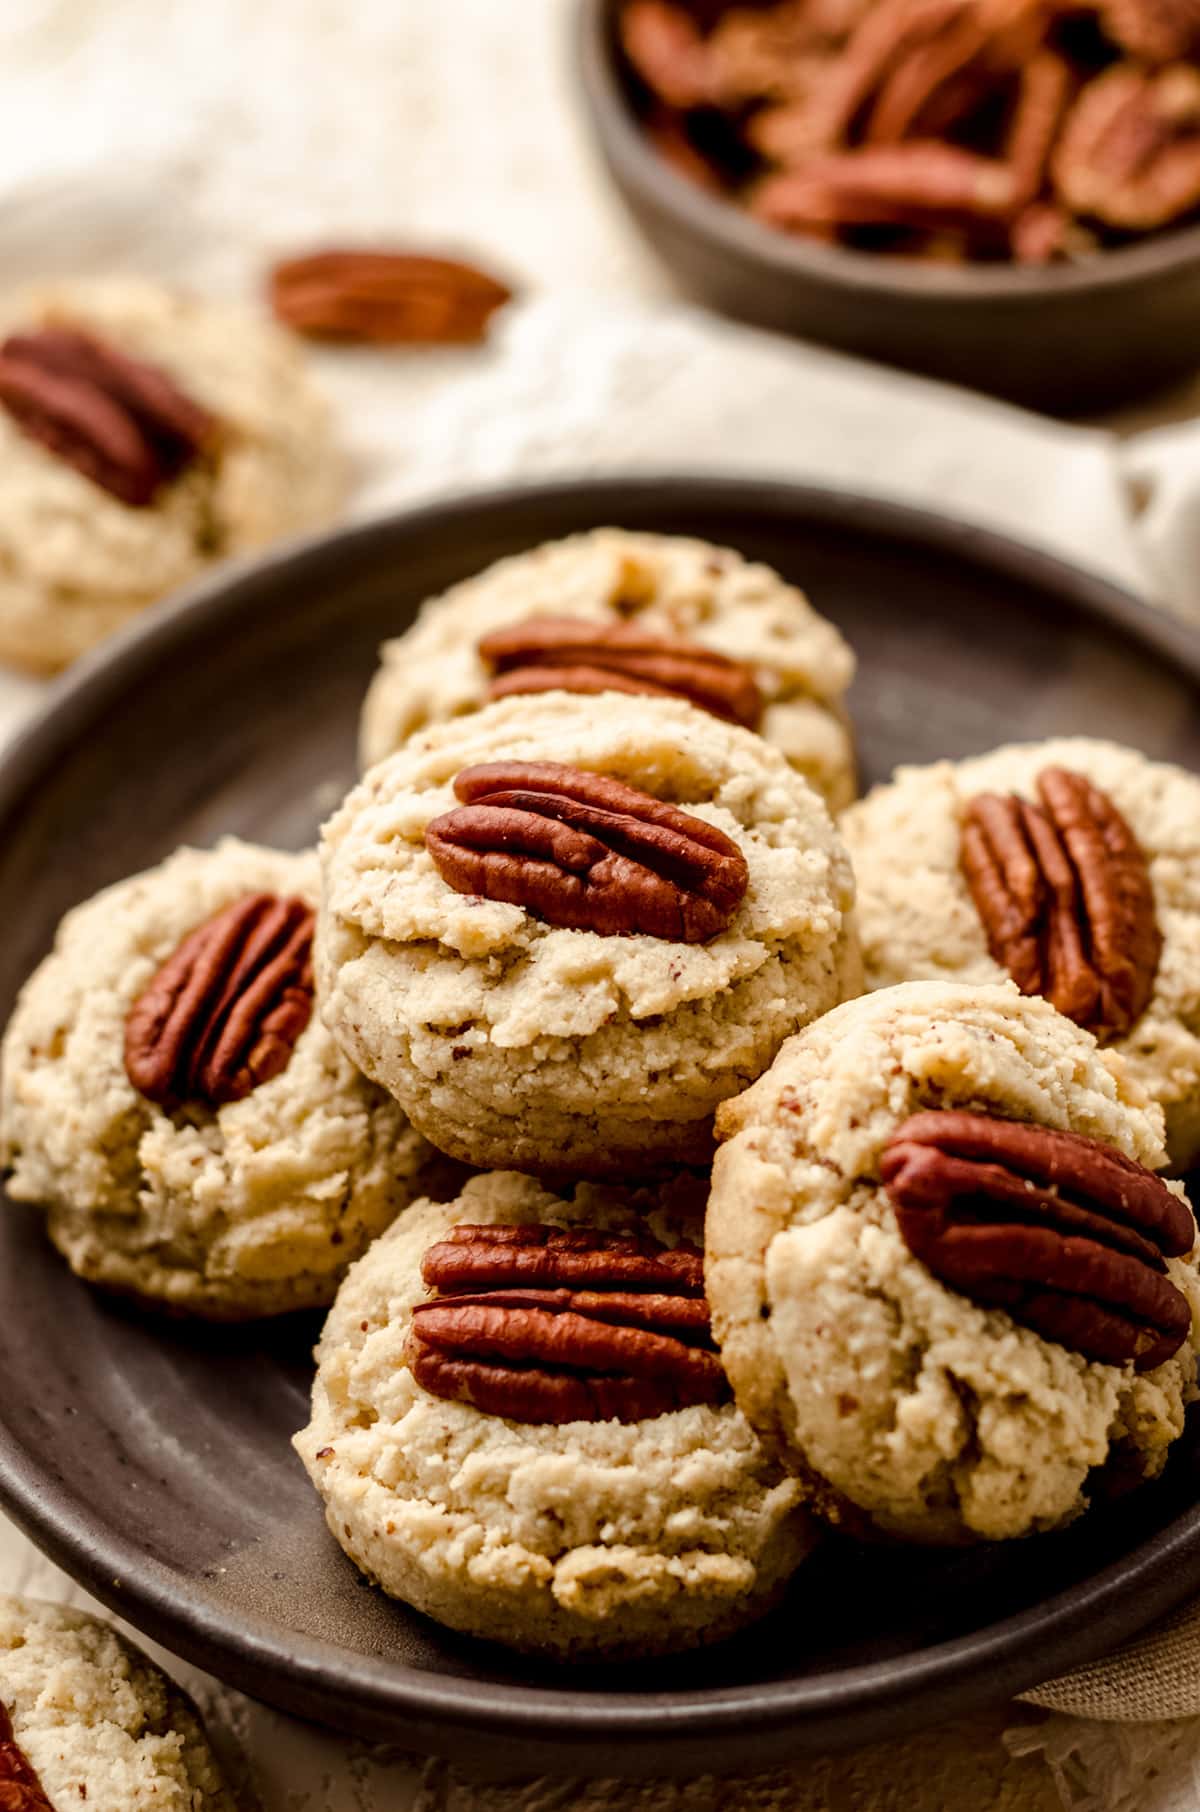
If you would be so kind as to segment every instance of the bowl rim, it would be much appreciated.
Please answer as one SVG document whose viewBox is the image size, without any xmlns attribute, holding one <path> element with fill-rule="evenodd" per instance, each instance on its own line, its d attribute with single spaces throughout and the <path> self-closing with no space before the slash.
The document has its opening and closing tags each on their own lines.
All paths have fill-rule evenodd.
<svg viewBox="0 0 1200 1812">
<path fill-rule="evenodd" d="M 712 196 L 674 170 L 648 141 L 633 113 L 613 48 L 612 26 L 618 0 L 576 0 L 575 43 L 577 70 L 596 135 L 617 176 L 658 210 L 737 257 L 791 278 L 915 301 L 952 301 L 966 305 L 1005 302 L 1018 307 L 1145 285 L 1200 264 L 1200 224 L 1159 231 L 1136 243 L 1106 250 L 1076 264 L 1031 267 L 1009 264 L 952 266 L 895 258 L 841 246 L 828 246 L 768 227 L 730 201 Z"/>
<path fill-rule="evenodd" d="M 355 1655 L 316 1635 L 284 1637 L 276 1621 L 245 1610 L 225 1611 L 141 1546 L 135 1531 L 105 1526 L 99 1539 L 86 1502 L 11 1433 L 0 1411 L 0 1503 L 46 1553 L 112 1609 L 173 1652 L 261 1697 L 302 1702 L 315 1719 L 331 1693 L 353 1697 L 384 1731 L 418 1725 L 433 1750 L 464 1733 L 553 1747 L 560 1771 L 572 1745 L 625 1738 L 632 1771 L 651 1772 L 647 1759 L 690 1744 L 757 1753 L 749 1738 L 786 1734 L 790 1752 L 829 1749 L 835 1724 L 843 1742 L 854 1742 L 856 1721 L 866 1716 L 875 1732 L 913 1728 L 913 1706 L 937 1694 L 940 1716 L 998 1701 L 1109 1649 L 1182 1601 L 1200 1578 L 1200 1505 L 1192 1505 L 1124 1557 L 1037 1603 L 981 1629 L 908 1655 L 902 1668 L 889 1656 L 830 1675 L 786 1676 L 729 1687 L 598 1691 L 485 1680 L 470 1675 L 432 1675 L 385 1655 Z M 791 482 L 655 469 L 468 490 L 303 539 L 261 557 L 229 564 L 123 631 L 54 684 L 43 707 L 0 754 L 0 823 L 6 820 L 97 715 L 201 640 L 275 598 L 417 535 L 462 536 L 471 523 L 587 497 L 595 521 L 618 520 L 631 494 L 651 495 L 665 517 L 683 505 L 798 520 L 815 513 L 846 528 L 917 542 L 1054 592 L 1066 609 L 1105 621 L 1176 664 L 1200 686 L 1200 634 L 1152 609 L 1104 578 L 999 532 L 867 494 Z"/>
</svg>

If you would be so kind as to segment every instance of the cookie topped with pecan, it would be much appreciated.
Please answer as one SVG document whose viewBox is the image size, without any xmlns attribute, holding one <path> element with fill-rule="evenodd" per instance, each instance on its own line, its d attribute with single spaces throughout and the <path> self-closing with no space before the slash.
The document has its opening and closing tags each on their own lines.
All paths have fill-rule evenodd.
<svg viewBox="0 0 1200 1812">
<path fill-rule="evenodd" d="M 383 1589 L 451 1627 L 523 1649 L 579 1659 L 670 1652 L 726 1635 L 766 1611 L 813 1543 L 813 1526 L 798 1509 L 800 1486 L 767 1458 L 732 1399 L 709 1331 L 701 1246 L 706 1177 L 686 1177 L 640 1192 L 582 1184 L 556 1195 L 526 1176 L 496 1171 L 472 1179 L 453 1204 L 417 1204 L 353 1267 L 321 1336 L 310 1423 L 294 1443 L 326 1505 L 329 1527 L 351 1558 Z"/>
<path fill-rule="evenodd" d="M 0 659 L 43 672 L 63 666 L 158 599 L 201 574 L 214 560 L 260 547 L 278 536 L 325 526 L 340 505 L 346 474 L 326 404 L 310 381 L 300 350 L 288 334 L 246 312 L 186 297 L 139 279 L 114 277 L 48 284 L 0 298 Z"/>
<path fill-rule="evenodd" d="M 707 1280 L 715 1336 L 739 1405 L 766 1443 L 804 1481 L 811 1500 L 836 1522 L 920 1542 L 950 1543 L 1018 1536 L 1067 1523 L 1111 1477 L 1120 1485 L 1159 1473 L 1195 1393 L 1200 1314 L 1195 1221 L 1183 1187 L 1156 1174 L 1166 1162 L 1161 1110 L 1139 1088 L 1125 1062 L 1041 998 L 1023 996 L 1014 985 L 923 981 L 881 990 L 836 1010 L 786 1044 L 767 1075 L 717 1116 L 721 1136 L 707 1220 Z"/>
<path fill-rule="evenodd" d="M 854 673 L 853 654 L 836 629 L 816 613 L 801 591 L 770 568 L 727 549 L 693 539 L 604 529 L 553 542 L 500 562 L 425 604 L 413 629 L 386 644 L 362 714 L 361 749 L 364 767 L 384 758 L 418 730 L 497 698 L 560 690 L 586 696 L 606 691 L 683 698 L 718 717 L 758 731 L 782 750 L 835 811 L 849 802 L 856 792 L 853 745 L 843 700 Z"/>
<path fill-rule="evenodd" d="M 990 982 L 1009 975 L 1026 994 L 1042 994 L 1101 1041 L 1123 1053 L 1141 1085 L 1164 1107 L 1171 1162 L 1185 1169 L 1200 1152 L 1200 864 L 1194 832 L 1200 817 L 1200 778 L 1112 743 L 1077 737 L 1003 748 L 962 762 L 903 769 L 846 814 L 842 825 L 856 867 L 868 987 L 927 977 Z"/>
<path fill-rule="evenodd" d="M 825 807 L 779 752 L 748 730 L 681 699 L 634 693 L 548 691 L 508 698 L 420 734 L 369 773 L 324 830 L 323 897 L 314 950 L 327 1025 L 355 1063 L 394 1094 L 414 1124 L 446 1151 L 480 1167 L 518 1168 L 549 1175 L 636 1177 L 709 1156 L 713 1109 L 766 1067 L 782 1039 L 858 987 L 850 869 Z"/>
<path fill-rule="evenodd" d="M 178 1312 L 232 1320 L 328 1304 L 346 1266 L 414 1195 L 453 1191 L 462 1173 L 425 1143 L 387 1093 L 364 1080 L 342 1054 L 315 1012 L 311 953 L 318 862 L 313 854 L 288 855 L 227 839 L 210 851 L 182 849 L 160 866 L 116 885 L 67 914 L 50 954 L 24 987 L 4 1038 L 0 1139 L 10 1195 L 44 1208 L 51 1238 L 79 1274 L 101 1285 Z"/>
</svg>

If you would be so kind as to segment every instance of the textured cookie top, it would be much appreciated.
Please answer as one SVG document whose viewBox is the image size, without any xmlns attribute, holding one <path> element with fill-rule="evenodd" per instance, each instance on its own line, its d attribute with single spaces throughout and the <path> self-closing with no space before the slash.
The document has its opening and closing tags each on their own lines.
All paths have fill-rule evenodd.
<svg viewBox="0 0 1200 1812">
<path fill-rule="evenodd" d="M 851 756 L 845 728 L 828 710 L 814 711 L 813 704 L 837 708 L 854 674 L 854 656 L 836 629 L 814 611 L 801 591 L 768 567 L 702 541 L 604 528 L 548 544 L 502 561 L 425 604 L 412 630 L 385 645 L 364 709 L 361 746 L 365 767 L 399 747 L 414 732 L 481 704 L 491 675 L 477 648 L 481 638 L 534 617 L 574 618 L 599 624 L 633 623 L 650 633 L 675 636 L 750 666 L 765 696 L 761 732 L 813 775 L 815 785 L 826 775 L 841 801 L 852 791 Z"/>
<path fill-rule="evenodd" d="M 290 529 L 319 524 L 331 516 L 343 489 L 342 463 L 331 445 L 328 407 L 309 382 L 300 351 L 287 335 L 249 313 L 185 298 L 138 279 L 98 279 L 53 285 L 11 295 L 0 301 L 0 336 L 52 325 L 84 327 L 127 354 L 160 367 L 195 401 L 213 412 L 222 426 L 216 452 L 166 487 L 150 508 L 131 509 L 22 432 L 0 407 L 0 610 L 12 610 L 29 595 L 95 598 L 146 601 L 176 587 L 216 556 L 255 546 Z"/>
<path fill-rule="evenodd" d="M 714 1324 L 739 1401 L 755 1426 L 823 1489 L 834 1509 L 848 1505 L 889 1532 L 924 1541 L 1009 1536 L 1056 1525 L 1079 1510 L 1087 1474 L 1119 1446 L 1136 1470 L 1157 1471 L 1194 1390 L 1196 1318 L 1200 1297 L 1193 1260 L 1167 1260 L 1168 1275 L 1193 1306 L 1193 1336 L 1172 1359 L 1140 1377 L 1128 1367 L 1094 1362 L 940 1283 L 906 1245 L 880 1174 L 884 1150 L 897 1128 L 923 1109 L 965 1109 L 1096 1139 L 1152 1169 L 1165 1161 L 1160 1115 L 1121 1062 L 1041 1000 L 1023 998 L 1013 985 L 975 987 L 927 982 L 892 988 L 842 1006 L 785 1044 L 769 1073 L 717 1116 L 725 1144 L 718 1155 L 708 1222 L 708 1281 Z"/>
<path fill-rule="evenodd" d="M 731 727 L 681 702 L 607 694 L 582 700 L 555 693 L 500 702 L 475 715 L 425 732 L 367 776 L 324 830 L 324 915 L 356 935 L 360 957 L 383 971 L 418 969 L 430 1011 L 442 1014 L 453 996 L 464 1020 L 483 1019 L 497 1043 L 526 1044 L 543 1034 L 572 1035 L 594 1032 L 619 1008 L 636 1018 L 666 1013 L 683 1003 L 717 995 L 782 951 L 811 954 L 818 967 L 826 966 L 852 903 L 852 878 L 840 842 L 820 802 L 779 753 L 748 732 Z M 684 809 L 732 838 L 745 856 L 750 882 L 728 928 L 704 943 L 686 944 L 646 935 L 610 936 L 547 925 L 521 906 L 458 893 L 441 878 L 423 841 L 428 822 L 456 805 L 452 781 L 463 768 L 498 760 L 560 762 L 612 777 Z M 398 1008 L 408 1014 L 421 1004 L 411 997 Z"/>
<path fill-rule="evenodd" d="M 1115 1042 L 1144 1088 L 1164 1106 L 1172 1161 L 1185 1167 L 1200 1148 L 1200 839 L 1200 778 L 1112 743 L 1079 737 L 1003 747 L 982 757 L 904 769 L 844 815 L 842 825 L 859 882 L 859 920 L 868 987 L 922 978 L 991 982 L 1007 974 L 989 952 L 987 934 L 962 867 L 963 827 L 969 803 L 979 794 L 1013 794 L 1035 801 L 1039 773 L 1057 766 L 1084 776 L 1105 793 L 1126 821 L 1146 857 L 1162 947 L 1148 1004 L 1127 1035 Z"/>
<path fill-rule="evenodd" d="M 107 1625 L 83 1613 L 31 1600 L 0 1597 L 0 1701 L 7 1710 L 15 1737 L 56 1812 L 87 1804 L 110 1812 L 237 1812 L 191 1704 L 157 1667 Z"/>
<path fill-rule="evenodd" d="M 428 1296 L 420 1271 L 425 1251 L 458 1224 L 588 1226 L 604 1233 L 652 1233 L 667 1245 L 700 1238 L 704 1187 L 684 1179 L 652 1195 L 580 1185 L 568 1200 L 512 1173 L 493 1172 L 470 1180 L 457 1203 L 415 1206 L 351 1271 L 328 1318 L 319 1347 L 311 1423 L 295 1443 L 328 1507 L 331 1526 L 386 1588 L 463 1627 L 482 1628 L 520 1646 L 569 1646 L 616 1619 L 610 1643 L 635 1634 L 648 1643 L 689 1622 L 688 1600 L 708 1601 L 708 1617 L 756 1586 L 756 1571 L 793 1518 L 798 1487 L 771 1468 L 734 1404 L 695 1405 L 640 1421 L 572 1421 L 555 1427 L 520 1422 L 430 1395 L 417 1384 L 405 1360 L 412 1310 Z M 787 1538 L 793 1565 L 809 1542 L 807 1526 L 799 1521 Z"/>
<path fill-rule="evenodd" d="M 5 1036 L 0 1124 L 12 1195 L 47 1206 L 52 1234 L 79 1270 L 115 1287 L 215 1314 L 268 1312 L 332 1298 L 336 1276 L 366 1236 L 390 1219 L 435 1156 L 391 1100 L 356 1073 L 313 1013 L 282 1070 L 244 1096 L 214 1109 L 196 1100 L 172 1110 L 147 1099 L 131 1082 L 125 1064 L 125 1031 L 130 1009 L 185 936 L 229 903 L 259 891 L 316 899 L 316 856 L 285 854 L 227 839 L 211 851 L 182 849 L 158 867 L 118 884 L 66 915 L 52 952 L 25 986 Z"/>
</svg>

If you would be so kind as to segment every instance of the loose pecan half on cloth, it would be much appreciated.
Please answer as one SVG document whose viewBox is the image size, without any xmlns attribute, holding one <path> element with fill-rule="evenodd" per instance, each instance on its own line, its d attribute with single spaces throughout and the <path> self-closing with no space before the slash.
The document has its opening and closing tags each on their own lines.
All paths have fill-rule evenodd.
<svg viewBox="0 0 1200 1812">
<path fill-rule="evenodd" d="M 484 337 L 492 313 L 511 298 L 511 291 L 496 279 L 464 262 L 402 251 L 329 250 L 280 262 L 270 274 L 270 293 L 275 316 L 294 331 L 311 337 L 382 344 L 449 344 L 477 342 Z"/>
<path fill-rule="evenodd" d="M 53 1812 L 53 1807 L 37 1774 L 15 1737 L 10 1715 L 6 1707 L 0 1702 L 0 1812 Z"/>
<path fill-rule="evenodd" d="M 1006 968 L 1023 993 L 1047 998 L 1065 1015 L 1107 1041 L 1124 1035 L 1142 1014 L 1151 996 L 1163 944 L 1147 861 L 1127 821 L 1105 793 L 1080 774 L 1052 766 L 1038 775 L 1038 805 L 1014 796 L 978 795 L 967 806 L 961 845 L 961 864 L 995 960 Z"/>
<path fill-rule="evenodd" d="M 762 695 L 750 667 L 682 638 L 654 635 L 628 623 L 604 624 L 572 618 L 533 617 L 483 637 L 479 644 L 479 655 L 496 673 L 487 690 L 490 699 L 551 689 L 590 694 L 613 690 L 664 696 L 680 696 L 719 717 L 754 728 L 762 715 Z"/>
<path fill-rule="evenodd" d="M 1192 1325 L 1187 1300 L 1165 1274 L 1164 1258 L 1189 1253 L 1197 1233 L 1191 1210 L 1156 1175 L 1113 1149 L 1081 1136 L 972 1112 L 948 1110 L 917 1113 L 898 1128 L 884 1150 L 882 1176 L 906 1244 L 936 1277 L 978 1304 L 1005 1309 L 1014 1320 L 1090 1359 L 1149 1371 L 1177 1352 Z"/>
<path fill-rule="evenodd" d="M 170 1109 L 194 1101 L 216 1106 L 240 1099 L 287 1068 L 295 1043 L 311 1017 L 313 994 L 311 948 L 315 913 L 302 900 L 258 893 L 234 902 L 190 933 L 131 1008 L 125 1027 L 125 1066 L 131 1083 L 145 1097 Z"/>
<path fill-rule="evenodd" d="M 729 1390 L 712 1342 L 701 1251 L 687 1243 L 667 1248 L 648 1238 L 608 1234 L 586 1228 L 557 1229 L 540 1225 L 462 1225 L 427 1250 L 422 1265 L 423 1281 L 440 1296 L 415 1308 L 406 1353 L 413 1376 L 429 1393 L 518 1421 L 557 1424 L 577 1420 L 640 1420 L 696 1404 L 717 1403 Z"/>
<path fill-rule="evenodd" d="M 728 926 L 749 885 L 747 865 L 738 845 L 710 823 L 612 778 L 556 763 L 513 762 L 487 763 L 460 771 L 453 788 L 463 805 L 434 819 L 425 830 L 425 844 L 439 873 L 454 890 L 521 906 L 551 925 L 612 935 L 637 933 L 680 942 L 703 942 Z"/>
<path fill-rule="evenodd" d="M 0 402 L 24 433 L 131 507 L 149 507 L 162 487 L 215 445 L 219 427 L 213 415 L 184 394 L 162 370 L 130 357 L 90 333 L 64 327 L 11 335 L 0 345 Z"/>
</svg>

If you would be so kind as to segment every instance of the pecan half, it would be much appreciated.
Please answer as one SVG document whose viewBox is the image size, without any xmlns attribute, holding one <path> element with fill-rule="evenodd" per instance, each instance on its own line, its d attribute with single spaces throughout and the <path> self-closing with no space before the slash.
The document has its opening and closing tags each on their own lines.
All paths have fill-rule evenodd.
<svg viewBox="0 0 1200 1812">
<path fill-rule="evenodd" d="M 681 696 L 712 714 L 754 729 L 762 715 L 762 694 L 749 666 L 681 638 L 655 635 L 628 623 L 607 624 L 545 616 L 531 618 L 485 636 L 478 645 L 481 658 L 496 671 L 487 692 L 489 699 L 555 688 L 591 694 L 608 690 Z"/>
<path fill-rule="evenodd" d="M 270 293 L 275 315 L 292 330 L 311 337 L 382 344 L 448 344 L 477 342 L 484 337 L 491 315 L 512 297 L 510 288 L 465 262 L 400 251 L 331 250 L 280 262 L 270 274 Z"/>
<path fill-rule="evenodd" d="M 1181 62 L 1153 72 L 1128 62 L 1109 69 L 1085 87 L 1066 120 L 1053 160 L 1053 175 L 1060 199 L 1075 212 L 1123 230 L 1145 230 L 1164 226 L 1200 206 L 1200 70 Z"/>
<path fill-rule="evenodd" d="M 311 1015 L 313 995 L 311 953 L 314 913 L 303 901 L 259 892 L 235 902 L 191 932 L 132 1007 L 125 1028 L 125 1066 L 132 1085 L 148 1099 L 171 1108 L 196 1100 L 215 1107 L 242 1098 L 283 1070 Z"/>
<path fill-rule="evenodd" d="M 688 1244 L 667 1248 L 650 1239 L 536 1225 L 463 1225 L 425 1252 L 422 1279 L 442 1294 L 414 1309 L 406 1356 L 414 1376 L 430 1393 L 519 1421 L 542 1423 L 609 1419 L 633 1421 L 724 1398 L 728 1387 L 712 1343 L 700 1250 Z"/>
<path fill-rule="evenodd" d="M 1147 62 L 1166 63 L 1194 57 L 1200 49 L 1200 3 L 1196 0 L 1100 0 L 1103 22 L 1111 38 L 1131 55 Z"/>
<path fill-rule="evenodd" d="M 1107 1146 L 1078 1135 L 952 1109 L 918 1113 L 896 1130 L 883 1154 L 882 1177 L 908 1248 L 940 1279 L 981 1305 L 999 1307 L 1042 1336 L 1098 1361 L 1150 1370 L 1174 1354 L 1188 1336 L 1192 1320 L 1187 1300 L 1165 1274 L 1164 1258 L 1189 1253 L 1197 1234 L 1191 1211 L 1155 1174 Z"/>
<path fill-rule="evenodd" d="M 670 109 L 687 109 L 705 105 L 712 97 L 711 66 L 707 45 L 694 19 L 685 8 L 664 0 L 630 0 L 620 15 L 621 42 L 626 56 L 644 85 Z"/>
<path fill-rule="evenodd" d="M 770 224 L 803 231 L 810 225 L 893 225 L 923 227 L 957 223 L 1003 221 L 1017 200 L 1013 173 L 1004 162 L 937 141 L 912 140 L 902 144 L 880 144 L 812 158 L 799 170 L 766 178 L 756 191 L 751 211 Z"/>
<path fill-rule="evenodd" d="M 736 843 L 709 823 L 612 778 L 556 763 L 500 762 L 465 769 L 455 779 L 455 793 L 464 804 L 430 822 L 425 834 L 426 846 L 442 878 L 457 891 L 519 905 L 554 926 L 595 931 L 605 935 L 640 934 L 689 943 L 705 941 L 727 927 L 746 891 L 749 870 Z"/>
<path fill-rule="evenodd" d="M 89 333 L 69 328 L 51 328 L 9 336 L 0 347 L 0 401 L 24 432 L 132 508 L 150 506 L 159 490 L 216 443 L 216 418 L 186 395 L 158 368 L 131 358 Z"/>
<path fill-rule="evenodd" d="M 1037 776 L 1040 805 L 1012 796 L 978 795 L 967 804 L 960 861 L 994 959 L 1005 967 L 1025 995 L 1041 995 L 1103 1041 L 1123 1036 L 1143 1013 L 1151 996 L 1163 944 L 1147 861 L 1129 825 L 1110 798 L 1080 774 L 1052 766 Z"/>
<path fill-rule="evenodd" d="M 0 1702 L 0 1812 L 55 1812 L 36 1772 L 15 1737 L 9 1712 Z"/>
</svg>

